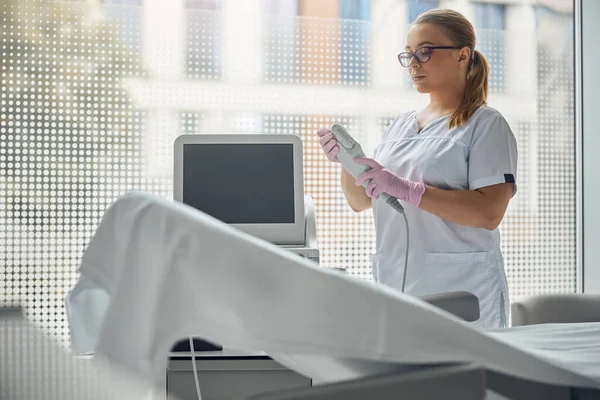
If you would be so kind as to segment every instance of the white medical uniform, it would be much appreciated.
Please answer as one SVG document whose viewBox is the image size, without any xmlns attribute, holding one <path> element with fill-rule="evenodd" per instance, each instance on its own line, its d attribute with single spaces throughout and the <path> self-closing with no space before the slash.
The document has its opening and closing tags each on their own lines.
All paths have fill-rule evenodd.
<svg viewBox="0 0 600 400">
<path fill-rule="evenodd" d="M 448 129 L 449 116 L 441 117 L 431 122 L 419 132 L 415 110 L 400 114 L 384 133 L 381 143 L 375 148 L 373 158 L 386 168 L 404 178 L 442 189 L 471 190 L 507 182 L 515 183 L 513 195 L 516 191 L 517 147 L 516 140 L 507 122 L 497 110 L 483 105 L 460 127 Z M 410 240 L 405 292 L 416 296 L 453 291 L 468 291 L 479 297 L 481 318 L 475 323 L 484 328 L 506 327 L 509 305 L 508 288 L 501 251 L 499 231 L 465 226 L 448 221 L 407 203 L 403 203 L 409 226 Z M 376 252 L 373 257 L 373 273 L 375 281 L 401 290 L 404 266 L 406 229 L 401 216 L 382 200 L 372 201 L 376 233 Z"/>
</svg>

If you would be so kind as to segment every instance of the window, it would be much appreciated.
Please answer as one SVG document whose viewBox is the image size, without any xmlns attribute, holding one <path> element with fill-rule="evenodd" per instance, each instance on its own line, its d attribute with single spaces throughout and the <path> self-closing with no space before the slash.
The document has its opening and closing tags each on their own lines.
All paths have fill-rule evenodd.
<svg viewBox="0 0 600 400">
<path fill-rule="evenodd" d="M 64 310 L 64 295 L 73 288 L 82 254 L 105 211 L 116 198 L 133 189 L 168 197 L 172 192 L 172 143 L 182 133 L 256 132 L 299 135 L 303 140 L 305 191 L 315 199 L 322 266 L 347 266 L 349 275 L 371 280 L 370 256 L 375 249 L 371 214 L 351 212 L 339 187 L 339 168 L 324 159 L 314 132 L 334 122 L 345 124 L 368 154 L 395 115 L 424 103 L 427 99 L 404 85 L 402 68 L 386 45 L 370 54 L 371 47 L 393 39 L 369 36 L 371 15 L 387 15 L 385 32 L 399 32 L 409 24 L 404 8 L 385 14 L 393 2 L 336 1 L 335 13 L 326 18 L 296 15 L 296 1 L 286 0 L 251 19 L 238 9 L 253 6 L 248 2 L 236 2 L 238 8 L 196 9 L 181 13 L 164 13 L 170 20 L 158 29 L 139 29 L 145 14 L 157 15 L 171 2 L 144 1 L 142 7 L 160 7 L 146 14 L 140 8 L 103 4 L 99 14 L 97 4 L 60 2 L 5 2 L 0 7 L 4 39 L 0 41 L 3 87 L 0 93 L 0 303 L 9 306 L 22 305 L 33 320 L 53 336 L 68 343 L 69 338 Z M 535 4 L 528 2 L 503 6 L 491 4 L 474 5 L 481 50 L 490 61 L 495 79 L 488 103 L 505 115 L 519 141 L 519 191 L 506 214 L 501 231 L 511 299 L 544 292 L 574 292 L 576 285 L 576 173 L 574 121 L 573 41 L 564 39 L 573 33 L 572 12 L 537 13 L 538 31 L 508 32 L 504 28 L 520 24 L 536 25 Z M 241 36 L 262 22 L 265 41 L 258 35 L 245 35 L 242 42 L 252 47 L 241 59 L 262 68 L 249 84 L 245 62 L 227 66 L 221 59 L 236 60 Z M 409 1 L 410 22 L 423 11 L 439 6 L 436 1 Z M 221 37 L 223 12 L 241 25 L 226 41 Z M 504 12 L 511 7 L 522 7 L 525 11 L 515 23 L 518 12 Z M 403 37 L 389 46 L 395 51 L 405 46 Z M 571 0 L 554 0 L 553 4 L 573 5 Z M 516 52 L 504 42 L 504 37 L 518 46 Z M 503 32 L 502 40 L 485 32 Z M 316 6 L 332 6 L 332 2 L 317 1 Z"/>
<path fill-rule="evenodd" d="M 553 30 L 555 33 L 557 28 L 560 29 L 560 35 L 562 38 L 559 43 L 554 43 L 562 48 L 571 46 L 574 39 L 574 21 L 570 12 L 563 10 L 556 10 L 543 6 L 536 6 L 536 28 L 539 34 L 545 36 L 552 35 Z"/>
<path fill-rule="evenodd" d="M 423 13 L 429 10 L 434 9 L 439 7 L 439 2 L 431 0 L 408 0 L 408 23 L 411 24 Z M 404 74 L 403 84 L 406 88 L 410 88 L 412 90 L 416 90 L 413 82 L 408 74 Z M 404 48 L 403 44 L 400 48 Z"/>
<path fill-rule="evenodd" d="M 480 3 L 475 3 L 476 21 L 476 26 L 484 29 L 503 30 L 505 27 L 505 5 L 501 4 L 487 3 Z"/>
<path fill-rule="evenodd" d="M 505 7 L 503 4 L 483 3 L 476 2 L 475 4 L 475 28 L 477 29 L 478 49 L 486 58 L 490 67 L 489 86 L 490 91 L 504 91 L 505 55 Z"/>
<path fill-rule="evenodd" d="M 369 30 L 371 29 L 370 25 L 364 22 L 370 20 L 370 12 L 371 0 L 341 0 L 340 4 L 341 30 L 340 38 L 341 56 L 341 64 L 340 79 L 343 84 L 367 85 L 369 77 L 368 70 Z"/>
<path fill-rule="evenodd" d="M 366 21 L 370 20 L 370 12 L 371 0 L 341 0 L 340 4 L 341 18 L 346 19 L 361 20 Z"/>
<path fill-rule="evenodd" d="M 187 28 L 186 36 L 187 40 L 186 46 L 187 76 L 192 79 L 205 80 L 215 80 L 220 78 L 221 74 L 220 34 L 221 26 L 220 14 L 219 9 L 221 4 L 221 0 L 186 0 L 186 11 L 185 15 Z"/>
<path fill-rule="evenodd" d="M 418 16 L 426 11 L 440 7 L 439 6 L 439 2 L 431 0 L 408 0 L 408 22 L 413 23 L 418 17 Z"/>
<path fill-rule="evenodd" d="M 222 5 L 222 0 L 185 0 L 185 8 L 188 9 L 200 10 L 211 11 L 219 11 Z"/>
<path fill-rule="evenodd" d="M 104 0 L 104 4 L 111 5 L 116 5 L 135 6 L 141 6 L 143 0 Z"/>
</svg>

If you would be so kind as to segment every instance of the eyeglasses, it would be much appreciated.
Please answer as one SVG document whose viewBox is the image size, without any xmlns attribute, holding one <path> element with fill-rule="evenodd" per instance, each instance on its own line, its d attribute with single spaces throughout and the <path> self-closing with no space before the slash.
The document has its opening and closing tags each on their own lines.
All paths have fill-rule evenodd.
<svg viewBox="0 0 600 400">
<path fill-rule="evenodd" d="M 403 67 L 408 68 L 413 57 L 420 63 L 425 63 L 430 60 L 433 50 L 442 49 L 460 49 L 463 47 L 451 46 L 424 46 L 417 49 L 413 52 L 402 52 L 398 54 L 398 59 L 400 63 Z"/>
</svg>

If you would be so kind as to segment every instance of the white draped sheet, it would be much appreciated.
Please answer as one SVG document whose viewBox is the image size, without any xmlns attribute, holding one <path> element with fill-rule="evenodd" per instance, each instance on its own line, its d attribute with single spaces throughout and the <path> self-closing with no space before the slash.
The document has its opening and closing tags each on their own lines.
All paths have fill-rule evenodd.
<svg viewBox="0 0 600 400">
<path fill-rule="evenodd" d="M 117 200 L 105 214 L 83 257 L 78 285 L 66 301 L 74 343 L 83 343 L 80 350 L 93 345 L 97 352 L 161 385 L 164 381 L 169 350 L 176 341 L 188 336 L 197 336 L 233 349 L 265 352 L 285 365 L 320 382 L 332 382 L 397 369 L 407 365 L 453 362 L 474 362 L 486 368 L 513 376 L 558 385 L 600 388 L 600 324 L 553 325 L 485 331 L 408 295 L 325 268 L 285 250 L 245 234 L 188 206 L 143 193 L 131 193 Z"/>
</svg>

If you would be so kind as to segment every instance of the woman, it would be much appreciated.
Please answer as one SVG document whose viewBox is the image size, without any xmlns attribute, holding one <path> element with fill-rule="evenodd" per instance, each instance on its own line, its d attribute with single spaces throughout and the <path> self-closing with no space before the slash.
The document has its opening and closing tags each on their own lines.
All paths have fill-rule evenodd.
<svg viewBox="0 0 600 400">
<path fill-rule="evenodd" d="M 507 122 L 498 111 L 486 105 L 488 86 L 488 67 L 484 56 L 475 49 L 475 35 L 473 27 L 463 15 L 451 10 L 433 10 L 420 15 L 408 33 L 406 50 L 398 55 L 400 63 L 407 68 L 418 92 L 429 94 L 430 102 L 425 108 L 400 114 L 386 130 L 371 159 L 365 158 L 355 161 L 372 167 L 356 179 L 342 169 L 341 176 L 342 189 L 351 208 L 358 212 L 372 207 L 376 231 L 376 252 L 373 258 L 373 273 L 376 281 L 398 289 L 402 287 L 406 233 L 403 217 L 382 200 L 377 201 L 378 195 L 383 192 L 395 197 L 403 203 L 409 224 L 410 242 L 405 292 L 414 295 L 420 295 L 465 290 L 479 297 L 481 318 L 475 324 L 485 328 L 506 327 L 509 305 L 508 288 L 501 251 L 498 227 L 516 190 L 517 147 L 515 138 Z M 329 128 L 318 131 L 321 144 L 329 160 L 337 162 L 338 145 Z M 366 188 L 361 186 L 367 179 L 372 179 Z"/>
</svg>

